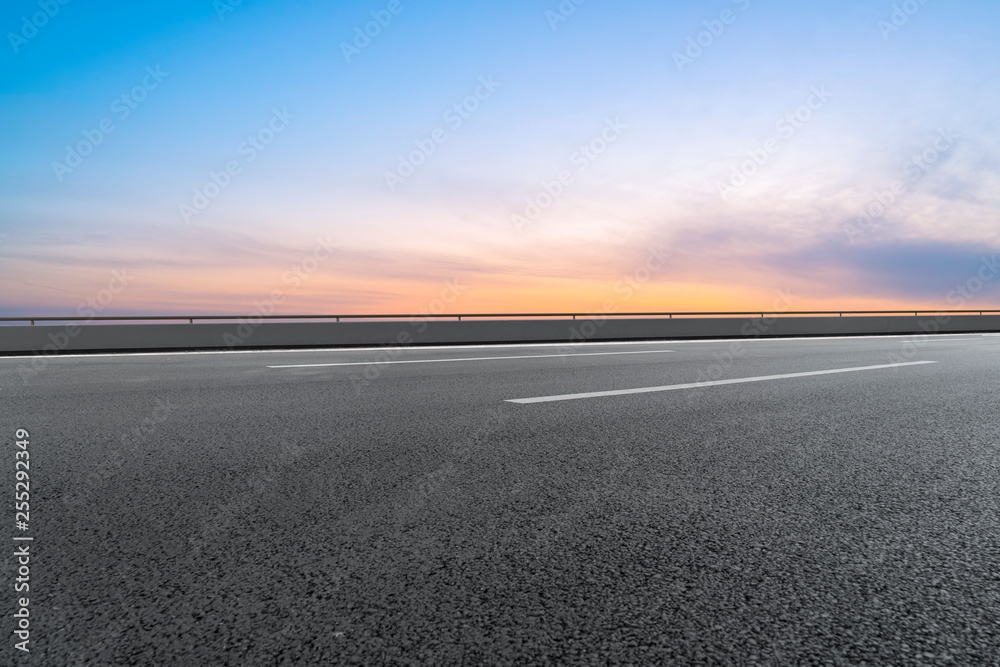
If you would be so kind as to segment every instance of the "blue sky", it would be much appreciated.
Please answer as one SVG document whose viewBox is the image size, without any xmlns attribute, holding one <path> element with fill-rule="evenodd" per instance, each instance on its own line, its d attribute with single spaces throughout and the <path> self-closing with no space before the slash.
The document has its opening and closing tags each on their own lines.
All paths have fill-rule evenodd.
<svg viewBox="0 0 1000 667">
<path fill-rule="evenodd" d="M 756 309 L 787 288 L 797 294 L 795 308 L 943 306 L 999 247 L 997 128 L 1000 5 L 989 2 L 612 2 L 588 0 L 561 16 L 559 2 L 244 2 L 227 8 L 207 0 L 158 6 L 17 0 L 0 9 L 0 102 L 0 311 L 9 314 L 71 312 L 124 267 L 136 277 L 108 308 L 109 313 L 216 312 L 242 314 L 262 295 L 283 289 L 285 312 L 417 312 L 455 279 L 468 286 L 452 306 L 458 311 L 594 309 L 655 250 L 670 259 L 629 296 L 628 309 Z M 334 239 L 340 250 L 294 287 L 281 277 L 314 253 L 319 239 Z M 114 127 L 71 172 L 54 166 L 105 122 Z M 348 62 L 342 47 L 375 18 L 392 17 Z M 392 190 L 385 175 L 428 144 L 435 148 Z M 898 182 L 900 191 L 866 227 L 857 218 Z M 967 307 L 997 307 L 997 283 L 987 282 Z M 45 7 L 53 14 L 35 33 L 23 26 Z M 216 197 L 203 197 L 213 175 L 226 181 Z M 545 198 L 561 174 L 569 176 L 556 197 Z M 251 152 L 247 137 L 271 140 Z M 239 173 L 219 177 L 235 161 Z"/>
</svg>

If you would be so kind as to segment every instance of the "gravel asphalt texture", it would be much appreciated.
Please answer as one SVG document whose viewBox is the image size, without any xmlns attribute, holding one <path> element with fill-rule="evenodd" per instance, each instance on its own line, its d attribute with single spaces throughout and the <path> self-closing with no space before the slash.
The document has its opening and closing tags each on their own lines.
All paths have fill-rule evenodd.
<svg viewBox="0 0 1000 667">
<path fill-rule="evenodd" d="M 345 350 L 60 357 L 24 381 L 25 359 L 0 357 L 0 433 L 13 471 L 15 429 L 29 430 L 32 492 L 31 654 L 20 656 L 8 641 L 0 665 L 337 665 L 730 664 L 955 665 L 1000 663 L 1000 336 L 964 335 L 908 344 L 901 337 L 747 341 L 734 355 L 732 341 L 687 341 L 574 347 L 565 357 L 293 368 L 269 365 L 367 362 L 386 352 Z M 706 377 L 738 378 L 922 360 L 935 364 L 683 390 L 522 405 L 506 399 L 695 382 Z M 392 360 L 554 354 L 556 346 L 400 349 Z M 11 638 L 15 594 L 5 586 L 3 634 Z M 633 350 L 661 353 L 573 357 L 574 353 Z M 3 558 L 4 579 L 14 578 L 14 559 Z"/>
</svg>

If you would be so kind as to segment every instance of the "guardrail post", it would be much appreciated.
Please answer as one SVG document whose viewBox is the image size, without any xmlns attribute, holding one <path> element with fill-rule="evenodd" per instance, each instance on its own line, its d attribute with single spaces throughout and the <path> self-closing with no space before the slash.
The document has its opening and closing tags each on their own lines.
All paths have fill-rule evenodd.
<svg viewBox="0 0 1000 667">
<path fill-rule="evenodd" d="M 193 318 L 189 318 L 189 324 L 193 324 Z"/>
<path fill-rule="evenodd" d="M 30 320 L 30 325 L 34 326 L 35 322 L 34 320 Z"/>
<path fill-rule="evenodd" d="M 459 316 L 461 315 L 457 316 L 458 321 L 461 321 L 461 316 Z"/>
</svg>

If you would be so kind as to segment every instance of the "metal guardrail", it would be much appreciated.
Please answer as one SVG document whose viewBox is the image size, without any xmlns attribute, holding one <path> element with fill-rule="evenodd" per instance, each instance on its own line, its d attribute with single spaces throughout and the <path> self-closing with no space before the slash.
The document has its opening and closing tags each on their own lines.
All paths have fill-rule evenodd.
<svg viewBox="0 0 1000 667">
<path fill-rule="evenodd" d="M 913 310 L 827 311 L 765 311 L 701 312 L 574 313 L 479 313 L 457 314 L 409 314 L 293 315 L 248 315 L 132 316 L 61 317 L 0 317 L 0 322 L 29 322 L 33 325 L 37 322 L 72 322 L 113 321 L 132 322 L 187 321 L 192 325 L 196 320 L 203 321 L 219 320 L 230 321 L 254 319 L 269 320 L 323 320 L 376 319 L 396 320 L 431 319 L 448 319 L 515 318 L 534 318 L 543 317 L 577 319 L 617 317 L 680 317 L 759 316 L 763 318 L 767 315 L 811 315 L 815 316 L 884 315 L 956 314 L 978 314 L 995 313 L 1000 314 L 1000 310 L 948 310 L 920 309 Z"/>
</svg>

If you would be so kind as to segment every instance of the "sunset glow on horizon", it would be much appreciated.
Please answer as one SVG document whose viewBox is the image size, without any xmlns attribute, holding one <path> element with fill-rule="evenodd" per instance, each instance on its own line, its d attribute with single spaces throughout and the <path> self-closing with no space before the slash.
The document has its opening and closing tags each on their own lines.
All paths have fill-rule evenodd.
<svg viewBox="0 0 1000 667">
<path fill-rule="evenodd" d="M 275 314 L 720 311 L 1000 308 L 1000 150 L 998 88 L 1000 4 L 985 1 L 909 2 L 716 0 L 708 3 L 521 2 L 494 5 L 397 0 L 352 3 L 184 0 L 157 8 L 69 2 L 36 21 L 41 4 L 17 0 L 0 12 L 4 28 L 0 202 L 0 316 L 70 316 L 118 275 L 127 281 L 100 315 L 243 315 L 273 306 Z"/>
</svg>

